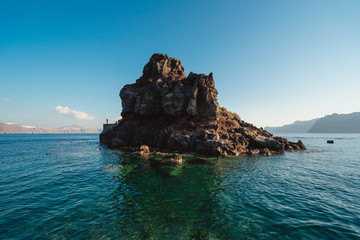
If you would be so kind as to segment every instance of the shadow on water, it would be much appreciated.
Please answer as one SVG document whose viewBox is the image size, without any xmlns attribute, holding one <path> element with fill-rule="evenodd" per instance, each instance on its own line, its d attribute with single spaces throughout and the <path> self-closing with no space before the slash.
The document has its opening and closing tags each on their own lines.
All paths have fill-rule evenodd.
<svg viewBox="0 0 360 240">
<path fill-rule="evenodd" d="M 158 156 L 147 158 L 132 154 L 119 154 L 118 162 L 107 165 L 117 183 L 113 196 L 116 200 L 114 207 L 117 211 L 118 222 L 121 227 L 121 231 L 124 236 L 142 239 L 154 238 L 159 239 L 167 239 L 171 238 L 182 239 L 232 239 L 230 218 L 226 215 L 224 203 L 221 171 L 223 162 L 219 159 L 215 158 L 208 159 L 189 155 L 183 156 L 184 161 L 180 164 L 166 161 L 166 157 Z"/>
</svg>

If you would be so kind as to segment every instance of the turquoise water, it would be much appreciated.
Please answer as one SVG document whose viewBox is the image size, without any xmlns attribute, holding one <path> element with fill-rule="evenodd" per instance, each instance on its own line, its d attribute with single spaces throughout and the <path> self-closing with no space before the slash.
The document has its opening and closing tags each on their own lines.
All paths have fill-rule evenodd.
<svg viewBox="0 0 360 240">
<path fill-rule="evenodd" d="M 98 144 L 98 135 L 94 134 L 50 134 L 46 135 L 0 135 L 0 239 L 270 239 L 360 239 L 360 134 L 341 134 L 321 135 L 317 134 L 289 135 L 285 136 L 290 140 L 302 139 L 306 146 L 312 150 L 268 157 L 246 157 L 223 159 L 212 159 L 208 162 L 194 161 L 185 157 L 186 162 L 179 165 L 154 165 L 144 158 L 114 151 Z M 326 144 L 326 139 L 334 139 L 335 144 Z M 45 155 L 49 151 L 53 155 Z"/>
</svg>

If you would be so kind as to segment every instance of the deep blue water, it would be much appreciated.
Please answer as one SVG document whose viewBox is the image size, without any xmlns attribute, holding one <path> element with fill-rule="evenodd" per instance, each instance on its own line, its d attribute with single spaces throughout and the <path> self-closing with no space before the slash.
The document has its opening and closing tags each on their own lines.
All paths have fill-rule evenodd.
<svg viewBox="0 0 360 240">
<path fill-rule="evenodd" d="M 180 165 L 162 166 L 151 166 L 144 158 L 114 151 L 98 144 L 98 135 L 90 134 L 0 135 L 0 239 L 360 239 L 360 134 L 301 134 L 284 136 L 291 140 L 301 139 L 310 150 L 267 157 L 245 157 L 222 159 L 212 158 L 209 164 L 200 164 L 185 158 L 186 162 Z M 327 144 L 326 139 L 334 139 L 335 144 Z M 53 155 L 45 155 L 49 151 Z"/>
</svg>

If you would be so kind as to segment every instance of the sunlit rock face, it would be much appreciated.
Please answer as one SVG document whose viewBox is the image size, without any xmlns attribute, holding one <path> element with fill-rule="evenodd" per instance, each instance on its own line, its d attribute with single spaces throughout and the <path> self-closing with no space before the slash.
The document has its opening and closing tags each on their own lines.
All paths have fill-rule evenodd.
<svg viewBox="0 0 360 240">
<path fill-rule="evenodd" d="M 213 155 L 223 155 L 256 154 L 269 155 L 274 152 L 279 153 L 286 151 L 306 149 L 300 140 L 298 143 L 289 142 L 285 139 L 276 137 L 264 130 L 242 121 L 238 115 L 230 112 L 223 108 L 219 107 L 213 74 L 201 74 L 191 73 L 186 77 L 184 68 L 180 60 L 169 57 L 165 54 L 154 54 L 144 68 L 142 76 L 133 84 L 125 85 L 120 92 L 120 97 L 122 101 L 122 118 L 118 126 L 100 135 L 100 141 L 113 148 L 136 147 L 147 145 L 154 149 L 187 152 L 195 152 Z"/>
</svg>

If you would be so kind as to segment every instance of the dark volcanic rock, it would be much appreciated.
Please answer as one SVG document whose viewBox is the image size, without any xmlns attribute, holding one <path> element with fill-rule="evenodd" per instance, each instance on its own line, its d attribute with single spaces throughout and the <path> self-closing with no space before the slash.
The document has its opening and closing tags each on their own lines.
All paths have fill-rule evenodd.
<svg viewBox="0 0 360 240">
<path fill-rule="evenodd" d="M 122 118 L 118 126 L 100 135 L 100 141 L 113 148 L 130 147 L 138 147 L 142 145 L 146 145 L 159 150 L 164 149 L 183 152 L 195 152 L 223 156 L 245 154 L 260 154 L 269 156 L 272 152 L 280 153 L 285 151 L 302 150 L 306 149 L 302 142 L 294 143 L 280 137 L 276 137 L 264 130 L 257 128 L 253 125 L 242 121 L 238 115 L 220 107 L 217 101 L 217 92 L 212 72 L 208 75 L 191 73 L 186 77 L 181 61 L 162 54 L 154 54 L 144 68 L 142 76 L 137 80 L 135 84 L 125 85 L 120 92 L 120 97 L 122 101 Z"/>
<path fill-rule="evenodd" d="M 219 108 L 217 101 L 217 92 L 212 74 L 208 75 L 190 73 L 186 79 L 184 69 L 181 64 L 181 61 L 161 54 L 154 54 L 144 68 L 142 77 L 133 84 L 124 86 L 120 93 L 123 109 L 122 114 L 123 118 L 130 114 L 135 114 L 143 116 L 158 116 L 162 115 L 177 116 L 184 115 L 197 116 L 195 115 L 206 117 L 210 119 L 216 119 Z"/>
</svg>

